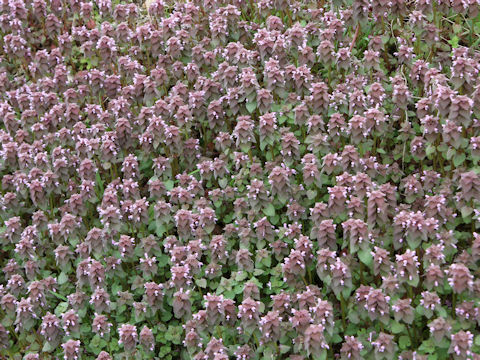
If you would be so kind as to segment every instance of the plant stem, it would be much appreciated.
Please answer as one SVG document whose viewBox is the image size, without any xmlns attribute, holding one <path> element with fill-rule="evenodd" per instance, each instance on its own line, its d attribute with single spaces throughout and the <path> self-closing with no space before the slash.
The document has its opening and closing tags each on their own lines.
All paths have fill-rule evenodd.
<svg viewBox="0 0 480 360">
<path fill-rule="evenodd" d="M 257 348 L 259 347 L 259 342 L 257 337 L 253 331 L 252 334 L 252 335 L 255 341 Z"/>
<path fill-rule="evenodd" d="M 340 297 L 341 311 L 342 321 L 343 331 L 346 332 L 346 307 L 345 300 L 343 296 L 343 293 L 340 293 Z"/>
<path fill-rule="evenodd" d="M 406 325 L 406 330 L 407 328 L 408 335 L 410 339 L 411 345 L 412 347 L 414 344 L 414 337 L 413 337 L 411 332 L 410 327 L 408 324 L 404 324 Z"/>
<path fill-rule="evenodd" d="M 360 23 L 359 23 L 356 28 L 353 39 L 352 40 L 349 50 L 351 52 L 353 49 L 355 45 L 355 43 L 360 32 L 361 27 Z"/>
<path fill-rule="evenodd" d="M 53 191 L 50 196 L 50 214 L 52 219 L 54 219 L 54 198 Z"/>
<path fill-rule="evenodd" d="M 456 319 L 456 294 L 457 293 L 453 292 L 452 297 L 452 318 L 455 319 Z"/>
<path fill-rule="evenodd" d="M 115 180 L 118 176 L 117 167 L 115 163 L 112 164 L 112 165 L 115 177 Z"/>
<path fill-rule="evenodd" d="M 364 270 L 364 265 L 362 261 L 360 261 L 360 268 L 359 273 L 360 279 L 360 283 L 362 284 L 366 283 L 364 281 L 364 274 L 363 276 Z"/>
</svg>

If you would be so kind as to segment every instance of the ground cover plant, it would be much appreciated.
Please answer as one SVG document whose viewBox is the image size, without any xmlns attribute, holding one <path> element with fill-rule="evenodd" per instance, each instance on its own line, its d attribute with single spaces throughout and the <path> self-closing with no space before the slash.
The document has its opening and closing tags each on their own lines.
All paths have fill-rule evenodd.
<svg viewBox="0 0 480 360">
<path fill-rule="evenodd" d="M 193 359 L 197 360 L 248 359 L 480 359 L 480 167 L 480 3 L 476 0 L 334 0 L 330 1 L 248 0 L 148 1 L 144 4 L 112 0 L 1 0 L 0 5 L 0 359 Z"/>
</svg>

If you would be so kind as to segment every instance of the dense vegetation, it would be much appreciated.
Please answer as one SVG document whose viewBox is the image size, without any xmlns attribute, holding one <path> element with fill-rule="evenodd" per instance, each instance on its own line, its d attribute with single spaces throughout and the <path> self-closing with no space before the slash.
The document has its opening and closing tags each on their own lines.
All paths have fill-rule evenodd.
<svg viewBox="0 0 480 360">
<path fill-rule="evenodd" d="M 155 0 L 142 4 L 105 0 L 2 0 L 0 4 L 0 321 L 0 357 L 7 359 L 293 359 L 480 359 L 480 206 L 480 51 L 479 0 L 335 0 L 331 1 L 251 0 Z"/>
</svg>

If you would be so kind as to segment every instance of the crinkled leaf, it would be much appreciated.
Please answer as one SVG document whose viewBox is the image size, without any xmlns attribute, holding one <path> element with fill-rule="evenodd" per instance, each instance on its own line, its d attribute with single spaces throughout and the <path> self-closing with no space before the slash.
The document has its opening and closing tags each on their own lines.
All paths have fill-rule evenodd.
<svg viewBox="0 0 480 360">
<path fill-rule="evenodd" d="M 373 257 L 371 253 L 371 250 L 367 249 L 362 249 L 358 251 L 358 256 L 359 258 L 365 265 L 370 266 L 373 264 Z"/>
<path fill-rule="evenodd" d="M 61 272 L 57 279 L 58 284 L 61 285 L 62 285 L 68 282 L 68 275 L 63 272 Z"/>
<path fill-rule="evenodd" d="M 267 204 L 263 210 L 263 213 L 268 216 L 274 216 L 275 214 L 275 207 L 270 203 L 268 204 Z"/>
<path fill-rule="evenodd" d="M 257 107 L 257 105 L 256 101 L 251 101 L 253 102 L 247 102 L 246 104 L 246 108 L 247 110 L 250 114 L 254 112 Z"/>
<path fill-rule="evenodd" d="M 456 157 L 453 158 L 453 162 L 456 167 L 462 165 L 466 158 L 466 157 L 465 153 L 461 153 L 454 156 Z"/>
<path fill-rule="evenodd" d="M 405 332 L 405 325 L 402 324 L 396 321 L 392 321 L 391 326 L 391 332 L 394 334 L 398 334 L 403 332 L 404 330 Z"/>
<path fill-rule="evenodd" d="M 207 283 L 206 279 L 202 278 L 200 279 L 196 279 L 195 282 L 200 288 L 206 288 L 207 284 Z"/>
</svg>

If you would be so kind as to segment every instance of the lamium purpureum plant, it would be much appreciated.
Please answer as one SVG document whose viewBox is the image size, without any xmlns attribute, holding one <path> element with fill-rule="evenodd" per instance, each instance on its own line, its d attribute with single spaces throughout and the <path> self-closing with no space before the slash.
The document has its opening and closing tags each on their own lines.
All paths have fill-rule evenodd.
<svg viewBox="0 0 480 360">
<path fill-rule="evenodd" d="M 13 0 L 0 4 L 0 269 L 0 357 L 32 359 L 275 359 L 475 359 L 480 357 L 479 308 L 480 122 L 479 1 L 281 1 L 115 1 Z"/>
</svg>

